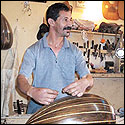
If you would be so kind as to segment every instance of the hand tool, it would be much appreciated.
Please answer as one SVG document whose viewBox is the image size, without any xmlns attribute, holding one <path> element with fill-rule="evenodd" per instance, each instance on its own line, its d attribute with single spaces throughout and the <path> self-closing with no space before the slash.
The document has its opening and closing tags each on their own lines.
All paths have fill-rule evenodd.
<svg viewBox="0 0 125 125">
<path fill-rule="evenodd" d="M 87 47 L 89 50 L 89 41 L 87 41 Z"/>
<path fill-rule="evenodd" d="M 92 43 L 91 49 L 94 49 L 94 40 L 93 39 L 91 43 Z"/>
<path fill-rule="evenodd" d="M 88 49 L 88 56 L 87 54 L 88 62 L 88 68 L 89 68 L 90 56 L 90 49 Z"/>
<path fill-rule="evenodd" d="M 99 45 L 99 55 L 98 55 L 100 58 L 101 50 L 101 42 Z"/>
<path fill-rule="evenodd" d="M 96 44 L 95 46 L 94 44 L 94 48 L 93 57 L 94 55 L 96 60 L 98 53 L 99 52 L 95 52 L 97 51 L 98 44 Z"/>
</svg>

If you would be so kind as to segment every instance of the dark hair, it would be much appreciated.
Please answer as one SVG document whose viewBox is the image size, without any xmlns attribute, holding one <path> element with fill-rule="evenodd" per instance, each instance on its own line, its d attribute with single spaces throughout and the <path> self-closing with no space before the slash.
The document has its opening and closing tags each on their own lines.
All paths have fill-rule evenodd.
<svg viewBox="0 0 125 125">
<path fill-rule="evenodd" d="M 56 3 L 52 5 L 48 8 L 48 9 L 46 13 L 46 21 L 49 27 L 48 20 L 50 18 L 52 18 L 55 22 L 59 16 L 59 12 L 64 10 L 65 11 L 71 11 L 69 7 L 63 3 Z"/>
<path fill-rule="evenodd" d="M 39 26 L 39 30 L 37 34 L 37 39 L 39 40 L 43 37 L 45 33 L 49 31 L 49 27 L 45 24 L 43 23 Z"/>
</svg>

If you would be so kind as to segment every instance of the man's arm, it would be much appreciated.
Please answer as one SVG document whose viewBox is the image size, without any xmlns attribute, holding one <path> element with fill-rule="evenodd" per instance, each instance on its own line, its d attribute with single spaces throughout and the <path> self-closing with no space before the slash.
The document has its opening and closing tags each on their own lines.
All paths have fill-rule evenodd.
<svg viewBox="0 0 125 125">
<path fill-rule="evenodd" d="M 24 75 L 18 75 L 17 80 L 17 86 L 21 91 L 22 92 L 27 95 L 34 99 L 36 101 L 42 104 L 46 104 L 47 105 L 54 101 L 55 98 L 57 97 L 58 93 L 57 91 L 46 88 L 38 88 L 34 87 L 29 84 L 27 79 L 26 79 Z"/>
<path fill-rule="evenodd" d="M 76 96 L 81 97 L 84 93 L 86 91 L 90 90 L 92 88 L 93 84 L 93 79 L 91 75 L 92 74 L 89 74 L 76 81 L 70 84 L 64 88 L 63 88 L 62 92 L 65 93 L 71 94 L 72 96 Z"/>
<path fill-rule="evenodd" d="M 17 86 L 21 92 L 22 92 L 27 95 L 27 91 L 28 92 L 31 87 L 32 89 L 32 87 L 28 82 L 28 80 L 24 77 L 26 76 L 22 75 L 19 74 L 17 78 Z"/>
</svg>

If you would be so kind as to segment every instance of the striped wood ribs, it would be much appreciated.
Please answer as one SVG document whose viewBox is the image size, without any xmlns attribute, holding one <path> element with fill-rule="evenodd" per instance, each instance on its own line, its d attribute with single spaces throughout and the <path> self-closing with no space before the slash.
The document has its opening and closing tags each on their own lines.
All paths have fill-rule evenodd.
<svg viewBox="0 0 125 125">
<path fill-rule="evenodd" d="M 115 124 L 116 122 L 116 118 L 115 114 L 114 109 L 105 99 L 99 96 L 92 94 L 85 94 L 81 97 L 75 97 L 69 96 L 59 99 L 47 106 L 44 106 L 38 111 L 31 116 L 26 123 L 27 124 Z"/>
</svg>

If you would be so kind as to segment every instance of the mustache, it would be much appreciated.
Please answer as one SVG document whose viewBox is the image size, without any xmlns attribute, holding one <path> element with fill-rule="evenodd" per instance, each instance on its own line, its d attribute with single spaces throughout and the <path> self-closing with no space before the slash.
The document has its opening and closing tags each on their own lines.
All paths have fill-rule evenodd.
<svg viewBox="0 0 125 125">
<path fill-rule="evenodd" d="M 71 30 L 73 28 L 69 26 L 66 27 L 64 27 L 63 30 Z"/>
</svg>

